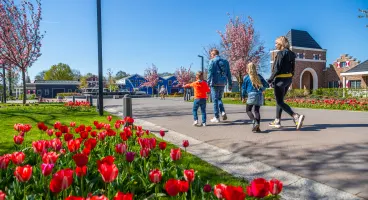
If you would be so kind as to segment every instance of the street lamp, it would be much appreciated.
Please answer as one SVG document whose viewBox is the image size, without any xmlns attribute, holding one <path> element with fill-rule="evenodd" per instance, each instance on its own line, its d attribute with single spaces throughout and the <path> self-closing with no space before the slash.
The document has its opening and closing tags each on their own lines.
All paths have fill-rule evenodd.
<svg viewBox="0 0 368 200">
<path fill-rule="evenodd" d="M 99 78 L 98 83 L 99 81 L 98 105 L 100 117 L 101 116 L 103 115 L 103 80 L 102 55 L 102 39 L 101 20 L 101 0 L 97 0 L 97 23 L 98 41 L 98 74 Z"/>
<path fill-rule="evenodd" d="M 204 72 L 204 57 L 200 55 L 197 56 L 200 57 L 202 62 L 201 65 L 201 70 L 203 74 Z"/>
</svg>

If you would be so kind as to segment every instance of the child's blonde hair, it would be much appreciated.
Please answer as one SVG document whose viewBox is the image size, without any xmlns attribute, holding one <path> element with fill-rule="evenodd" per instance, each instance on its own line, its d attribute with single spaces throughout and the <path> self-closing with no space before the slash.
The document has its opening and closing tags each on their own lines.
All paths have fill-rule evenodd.
<svg viewBox="0 0 368 200">
<path fill-rule="evenodd" d="M 204 79 L 203 76 L 203 72 L 202 71 L 198 71 L 196 74 L 196 78 L 199 80 L 203 80 Z"/>
<path fill-rule="evenodd" d="M 258 89 L 262 88 L 263 86 L 263 85 L 259 77 L 257 72 L 257 68 L 255 64 L 251 62 L 247 66 L 247 70 L 251 81 L 253 86 Z"/>
</svg>

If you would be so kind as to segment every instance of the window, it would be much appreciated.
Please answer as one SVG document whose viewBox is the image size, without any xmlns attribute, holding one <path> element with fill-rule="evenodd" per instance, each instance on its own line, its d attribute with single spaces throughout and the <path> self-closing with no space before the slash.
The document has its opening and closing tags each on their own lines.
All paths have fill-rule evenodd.
<svg viewBox="0 0 368 200">
<path fill-rule="evenodd" d="M 169 80 L 168 82 L 168 86 L 171 87 L 172 85 L 172 80 Z"/>
<path fill-rule="evenodd" d="M 339 82 L 337 81 L 332 81 L 328 82 L 328 88 L 339 88 Z"/>
<path fill-rule="evenodd" d="M 314 54 L 314 55 L 313 59 L 316 60 L 320 60 L 320 58 L 319 54 Z"/>
<path fill-rule="evenodd" d="M 143 82 L 145 81 L 141 80 L 139 81 L 140 85 L 144 83 Z"/>
<path fill-rule="evenodd" d="M 72 89 L 68 89 L 68 93 L 71 93 L 72 91 Z"/>
<path fill-rule="evenodd" d="M 351 88 L 356 89 L 362 88 L 361 87 L 361 80 L 351 80 L 350 83 Z"/>
<path fill-rule="evenodd" d="M 45 89 L 45 94 L 46 96 L 49 95 L 49 89 Z"/>
<path fill-rule="evenodd" d="M 346 67 L 347 66 L 346 62 L 340 62 L 340 67 Z"/>
<path fill-rule="evenodd" d="M 297 58 L 302 59 L 304 59 L 304 54 L 302 53 L 297 53 Z"/>
<path fill-rule="evenodd" d="M 37 95 L 42 95 L 42 90 L 37 90 Z"/>
<path fill-rule="evenodd" d="M 138 86 L 138 79 L 135 79 L 135 86 Z"/>
</svg>

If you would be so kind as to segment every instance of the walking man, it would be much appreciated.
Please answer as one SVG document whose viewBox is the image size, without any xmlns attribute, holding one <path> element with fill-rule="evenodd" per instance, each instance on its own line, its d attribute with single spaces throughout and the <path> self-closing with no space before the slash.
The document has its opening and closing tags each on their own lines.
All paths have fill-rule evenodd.
<svg viewBox="0 0 368 200">
<path fill-rule="evenodd" d="M 210 57 L 211 59 L 209 63 L 208 72 L 208 76 L 207 80 L 208 84 L 211 88 L 211 94 L 214 105 L 214 111 L 215 117 L 209 121 L 217 124 L 220 120 L 220 113 L 221 111 L 222 120 L 227 120 L 227 116 L 225 112 L 224 106 L 222 101 L 222 97 L 224 92 L 225 85 L 227 84 L 230 91 L 232 90 L 232 81 L 229 63 L 226 59 L 220 58 L 218 49 L 212 49 L 210 52 Z"/>
</svg>

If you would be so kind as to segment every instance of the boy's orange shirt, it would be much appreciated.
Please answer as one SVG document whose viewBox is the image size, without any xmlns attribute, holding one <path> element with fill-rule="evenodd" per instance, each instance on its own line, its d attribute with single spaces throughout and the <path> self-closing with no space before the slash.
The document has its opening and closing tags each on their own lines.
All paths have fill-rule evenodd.
<svg viewBox="0 0 368 200">
<path fill-rule="evenodd" d="M 207 98 L 207 94 L 210 90 L 208 85 L 206 81 L 195 81 L 195 82 L 188 84 L 187 84 L 183 87 L 193 87 L 194 90 L 194 94 L 195 98 Z"/>
</svg>

